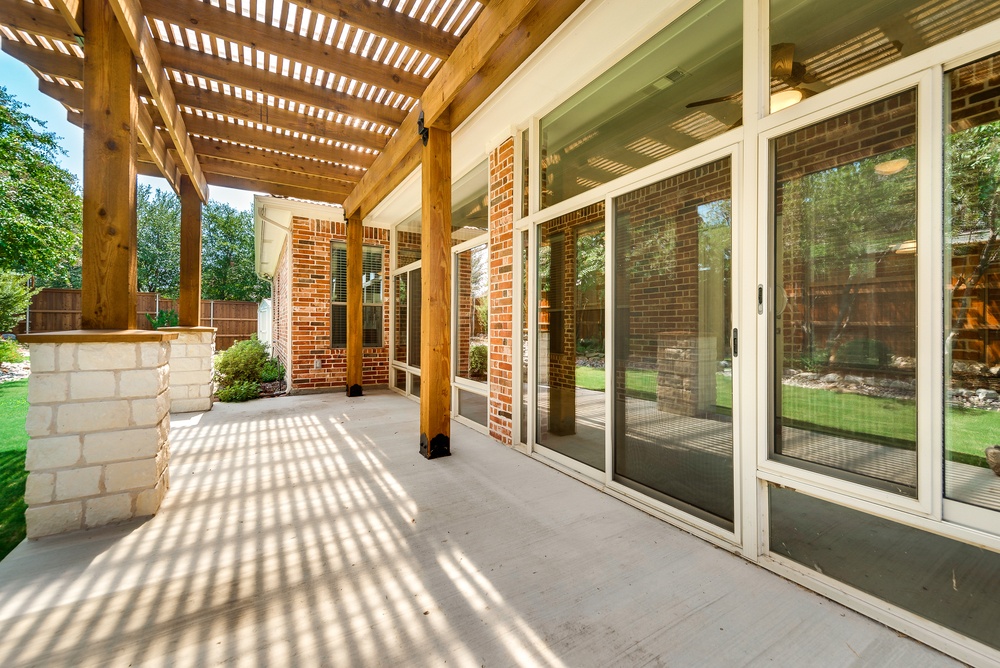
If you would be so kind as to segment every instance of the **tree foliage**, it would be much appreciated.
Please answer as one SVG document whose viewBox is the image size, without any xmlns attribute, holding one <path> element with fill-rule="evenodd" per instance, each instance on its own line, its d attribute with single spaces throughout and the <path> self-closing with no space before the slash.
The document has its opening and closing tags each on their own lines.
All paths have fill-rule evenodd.
<svg viewBox="0 0 1000 668">
<path fill-rule="evenodd" d="M 254 264 L 254 236 L 252 211 L 238 211 L 226 204 L 211 201 L 203 210 L 203 246 L 202 295 L 204 299 L 258 301 L 270 295 L 269 285 L 256 276 Z"/>
<path fill-rule="evenodd" d="M 168 298 L 177 298 L 179 291 L 180 255 L 180 201 L 172 191 L 153 190 L 150 185 L 140 185 L 137 190 L 137 230 L 138 290 L 148 292 L 156 292 Z"/>
<path fill-rule="evenodd" d="M 57 155 L 64 154 L 57 136 L 44 130 L 45 124 L 22 110 L 26 107 L 0 86 L 0 250 L 0 270 L 35 276 L 42 285 L 62 285 L 70 282 L 70 269 L 78 265 L 81 257 L 81 233 L 82 205 L 75 176 L 56 164 Z"/>
</svg>

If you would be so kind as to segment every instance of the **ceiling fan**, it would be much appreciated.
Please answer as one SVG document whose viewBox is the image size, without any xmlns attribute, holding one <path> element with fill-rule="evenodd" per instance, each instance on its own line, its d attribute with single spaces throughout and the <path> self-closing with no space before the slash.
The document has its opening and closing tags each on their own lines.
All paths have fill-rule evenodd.
<svg viewBox="0 0 1000 668">
<path fill-rule="evenodd" d="M 805 84 L 821 83 L 816 75 L 808 71 L 804 64 L 794 59 L 795 43 L 780 43 L 771 46 L 771 77 L 779 80 L 787 86 L 787 90 L 796 91 L 799 95 L 795 102 L 815 94 L 819 91 L 801 87 Z M 729 95 L 701 100 L 687 104 L 685 108 L 693 108 L 737 100 L 742 96 L 742 91 Z"/>
</svg>

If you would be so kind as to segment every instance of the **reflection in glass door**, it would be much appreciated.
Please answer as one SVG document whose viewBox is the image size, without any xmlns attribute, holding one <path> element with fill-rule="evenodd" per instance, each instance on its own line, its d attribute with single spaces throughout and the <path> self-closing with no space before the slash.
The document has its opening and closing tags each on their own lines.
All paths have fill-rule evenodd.
<svg viewBox="0 0 1000 668">
<path fill-rule="evenodd" d="M 539 225 L 538 265 L 537 420 L 537 444 L 600 471 L 605 469 L 604 279 L 605 265 L 604 202 L 600 202 Z"/>
<path fill-rule="evenodd" d="M 727 157 L 614 199 L 615 237 L 614 480 L 727 530 L 734 531 L 732 320 L 732 234 L 731 159 Z"/>
<path fill-rule="evenodd" d="M 1000 427 L 1000 161 L 1000 108 L 995 104 L 970 104 L 968 100 L 994 100 L 1000 97 L 1000 53 L 950 72 L 950 115 L 947 142 L 947 184 L 950 243 L 945 245 L 950 313 L 950 327 L 945 339 L 950 363 L 946 366 L 945 451 L 945 494 L 948 499 L 1000 512 Z M 989 516 L 987 521 L 1000 528 L 1000 518 Z"/>
<path fill-rule="evenodd" d="M 913 88 L 774 139 L 774 245 L 775 299 L 773 459 L 807 470 L 911 498 L 917 494 L 916 409 L 916 260 L 917 256 L 916 155 L 917 94 Z"/>
</svg>

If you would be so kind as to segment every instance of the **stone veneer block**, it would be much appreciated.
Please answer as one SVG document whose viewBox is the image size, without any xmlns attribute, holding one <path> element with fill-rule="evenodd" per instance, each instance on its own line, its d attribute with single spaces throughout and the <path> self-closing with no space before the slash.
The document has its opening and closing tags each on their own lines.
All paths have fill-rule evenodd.
<svg viewBox="0 0 1000 668">
<path fill-rule="evenodd" d="M 160 330 L 175 333 L 179 336 L 171 342 L 169 388 L 169 412 L 180 413 L 211 410 L 213 389 L 213 358 L 215 350 L 216 329 L 209 327 L 171 327 Z"/>
<path fill-rule="evenodd" d="M 29 471 L 25 497 L 28 538 L 32 539 L 79 529 L 97 527 L 155 514 L 168 487 L 169 381 L 170 345 L 178 334 L 135 330 L 119 331 L 83 331 L 26 335 L 20 338 L 29 344 L 33 368 L 29 380 L 28 448 L 25 466 Z"/>
</svg>

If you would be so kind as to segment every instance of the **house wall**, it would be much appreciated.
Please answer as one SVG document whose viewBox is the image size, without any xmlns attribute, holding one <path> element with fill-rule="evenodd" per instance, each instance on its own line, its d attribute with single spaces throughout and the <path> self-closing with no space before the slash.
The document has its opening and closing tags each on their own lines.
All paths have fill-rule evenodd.
<svg viewBox="0 0 1000 668">
<path fill-rule="evenodd" d="M 300 217 L 292 217 L 290 236 L 290 267 L 283 266 L 275 278 L 275 311 L 277 315 L 288 308 L 291 350 L 286 352 L 290 394 L 344 389 L 346 381 L 346 348 L 331 348 L 331 242 L 346 242 L 346 223 Z M 389 308 L 383 308 L 383 347 L 363 349 L 363 384 L 367 387 L 388 384 Z M 363 236 L 364 246 L 383 246 L 383 300 L 388 296 L 389 276 L 389 239 L 387 230 L 365 226 Z M 287 281 L 281 272 L 287 272 Z M 287 296 L 283 291 L 287 284 Z"/>
<path fill-rule="evenodd" d="M 272 351 L 285 367 L 287 372 L 290 367 L 290 274 L 291 270 L 290 261 L 287 245 L 285 245 L 280 253 L 275 273 L 272 280 Z"/>
<path fill-rule="evenodd" d="M 489 153 L 489 393 L 489 415 L 488 429 L 493 438 L 508 446 L 512 444 L 512 418 L 515 351 L 513 328 L 514 298 L 513 248 L 514 196 L 514 139 L 510 138 Z"/>
</svg>

